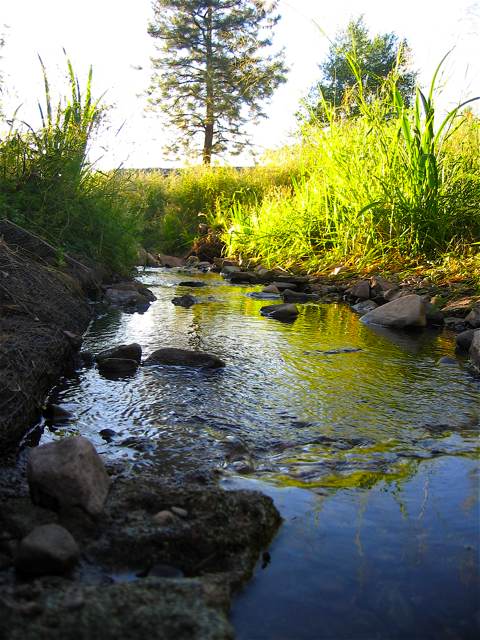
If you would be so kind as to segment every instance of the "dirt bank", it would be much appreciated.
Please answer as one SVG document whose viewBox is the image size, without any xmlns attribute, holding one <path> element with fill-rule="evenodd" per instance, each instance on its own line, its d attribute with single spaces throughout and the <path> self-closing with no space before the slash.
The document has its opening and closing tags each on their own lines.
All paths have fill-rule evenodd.
<svg viewBox="0 0 480 640">
<path fill-rule="evenodd" d="M 38 415 L 46 394 L 70 364 L 81 337 L 93 316 L 86 294 L 97 286 L 95 271 L 66 256 L 62 256 L 51 246 L 39 238 L 26 232 L 4 219 L 0 224 L 0 450 L 4 453 L 15 446 Z"/>
</svg>

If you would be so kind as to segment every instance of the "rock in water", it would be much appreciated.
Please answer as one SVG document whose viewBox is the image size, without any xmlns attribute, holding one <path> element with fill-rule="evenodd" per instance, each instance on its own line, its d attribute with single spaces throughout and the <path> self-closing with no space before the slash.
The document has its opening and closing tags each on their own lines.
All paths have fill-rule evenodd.
<svg viewBox="0 0 480 640">
<path fill-rule="evenodd" d="M 279 304 L 277 305 L 269 305 L 261 308 L 260 313 L 265 316 L 271 318 L 281 321 L 286 322 L 291 322 L 295 320 L 299 313 L 297 308 L 295 304 Z"/>
<path fill-rule="evenodd" d="M 213 355 L 207 353 L 175 348 L 162 348 L 153 352 L 144 362 L 145 365 L 160 365 L 183 366 L 201 368 L 217 368 L 224 367 L 225 363 L 219 358 Z"/>
<path fill-rule="evenodd" d="M 34 528 L 20 543 L 15 558 L 15 566 L 18 571 L 32 575 L 39 575 L 62 574 L 70 570 L 77 562 L 79 558 L 79 548 L 73 536 L 64 528 L 56 524 L 47 524 Z"/>
<path fill-rule="evenodd" d="M 195 297 L 189 294 L 172 298 L 172 303 L 177 306 L 181 306 L 185 308 L 188 308 L 196 304 L 197 300 Z"/>
<path fill-rule="evenodd" d="M 49 508 L 58 509 L 79 507 L 91 515 L 95 516 L 101 513 L 110 487 L 110 479 L 102 461 L 91 442 L 82 436 L 78 436 L 47 444 L 35 448 L 30 451 L 27 467 L 27 475 L 32 501 L 36 504 Z"/>
<path fill-rule="evenodd" d="M 475 368 L 480 372 L 480 329 L 476 329 L 474 333 L 472 341 L 470 348 L 469 353 L 470 358 Z"/>
<path fill-rule="evenodd" d="M 383 305 L 367 313 L 361 318 L 361 322 L 368 324 L 376 324 L 387 327 L 399 328 L 418 327 L 425 327 L 427 323 L 425 302 L 421 297 L 415 294 L 411 294 L 397 299 Z"/>
<path fill-rule="evenodd" d="M 377 308 L 379 306 L 372 300 L 364 300 L 352 306 L 352 309 L 356 312 L 362 315 L 364 315 L 369 312 Z"/>
<path fill-rule="evenodd" d="M 99 364 L 101 360 L 116 358 L 134 360 L 140 365 L 142 354 L 142 347 L 137 343 L 132 343 L 130 344 L 120 344 L 104 351 L 96 355 L 96 360 Z"/>
<path fill-rule="evenodd" d="M 476 304 L 472 309 L 468 315 L 466 316 L 465 320 L 469 325 L 470 326 L 475 329 L 480 328 L 480 304 Z"/>
<path fill-rule="evenodd" d="M 124 358 L 108 358 L 98 361 L 98 368 L 100 373 L 105 376 L 126 376 L 135 373 L 139 365 L 136 360 Z"/>
<path fill-rule="evenodd" d="M 456 343 L 457 349 L 468 352 L 471 346 L 474 336 L 475 330 L 469 329 L 458 334 L 455 339 Z"/>
</svg>

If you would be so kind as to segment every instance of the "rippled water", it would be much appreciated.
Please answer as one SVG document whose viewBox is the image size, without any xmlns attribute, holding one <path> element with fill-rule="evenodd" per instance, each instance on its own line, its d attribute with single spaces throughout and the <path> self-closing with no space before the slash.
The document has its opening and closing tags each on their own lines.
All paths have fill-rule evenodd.
<svg viewBox="0 0 480 640">
<path fill-rule="evenodd" d="M 260 307 L 273 303 L 248 297 L 257 287 L 233 286 L 216 277 L 150 269 L 139 276 L 159 298 L 146 313 L 130 315 L 110 310 L 93 322 L 83 347 L 95 353 L 120 342 L 139 342 L 146 356 L 159 347 L 172 346 L 208 351 L 224 359 L 227 366 L 220 370 L 198 371 L 172 367 L 142 367 L 133 377 L 116 380 L 102 378 L 96 369 L 83 370 L 60 386 L 52 399 L 74 413 L 73 423 L 44 430 L 43 442 L 77 430 L 93 440 L 106 456 L 130 458 L 133 465 L 147 465 L 160 458 L 168 470 L 195 468 L 201 460 L 233 474 L 242 470 L 273 495 L 287 521 L 274 545 L 276 553 L 268 570 L 259 569 L 253 583 L 239 601 L 233 617 L 241 638 L 247 640 L 393 638 L 469 638 L 478 623 L 478 480 L 476 460 L 480 414 L 480 381 L 472 376 L 465 362 L 442 364 L 441 357 L 454 355 L 453 337 L 442 331 L 395 332 L 363 325 L 346 305 L 307 304 L 294 324 L 285 324 L 260 316 Z M 171 298 L 189 292 L 200 299 L 190 310 L 172 305 Z M 209 286 L 192 289 L 177 286 L 183 280 L 202 280 Z M 109 444 L 103 441 L 98 432 L 108 427 L 117 433 Z"/>
</svg>

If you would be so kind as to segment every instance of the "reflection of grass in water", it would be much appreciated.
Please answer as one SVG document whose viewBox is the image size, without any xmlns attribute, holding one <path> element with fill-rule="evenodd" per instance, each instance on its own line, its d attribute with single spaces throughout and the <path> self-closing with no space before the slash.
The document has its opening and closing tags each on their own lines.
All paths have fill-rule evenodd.
<svg viewBox="0 0 480 640">
<path fill-rule="evenodd" d="M 353 471 L 348 474 L 332 473 L 311 481 L 303 481 L 284 474 L 267 474 L 262 476 L 262 479 L 271 481 L 280 486 L 285 487 L 294 487 L 310 489 L 321 487 L 343 489 L 370 489 L 382 481 L 387 484 L 398 483 L 402 483 L 410 479 L 415 475 L 420 461 L 416 460 L 411 460 L 395 465 L 390 472 L 363 470 Z"/>
</svg>

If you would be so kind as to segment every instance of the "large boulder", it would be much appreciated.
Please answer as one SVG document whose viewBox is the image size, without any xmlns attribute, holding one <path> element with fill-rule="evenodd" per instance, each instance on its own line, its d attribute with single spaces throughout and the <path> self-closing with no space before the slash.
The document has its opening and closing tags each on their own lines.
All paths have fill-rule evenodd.
<svg viewBox="0 0 480 640">
<path fill-rule="evenodd" d="M 22 573 L 33 575 L 41 575 L 62 574 L 72 569 L 79 559 L 79 548 L 73 536 L 64 528 L 56 524 L 45 524 L 34 528 L 28 535 L 21 540 L 15 556 L 15 568 Z"/>
<path fill-rule="evenodd" d="M 225 362 L 216 356 L 207 353 L 176 348 L 162 348 L 153 352 L 144 362 L 145 365 L 161 365 L 182 366 L 200 368 L 219 368 L 225 366 Z"/>
<path fill-rule="evenodd" d="M 472 328 L 476 329 L 480 328 L 480 304 L 476 304 L 472 309 L 466 317 L 465 320 Z"/>
<path fill-rule="evenodd" d="M 396 328 L 425 327 L 427 324 L 425 301 L 419 296 L 415 294 L 411 294 L 397 299 L 383 305 L 367 313 L 361 318 L 361 322 L 368 324 L 377 324 L 382 326 Z"/>
<path fill-rule="evenodd" d="M 82 436 L 78 436 L 46 444 L 30 450 L 27 466 L 27 478 L 33 503 L 49 508 L 58 509 L 80 508 L 92 516 L 96 516 L 101 513 L 110 487 L 110 479 L 102 461 L 91 442 Z"/>
<path fill-rule="evenodd" d="M 275 319 L 284 322 L 293 322 L 299 314 L 298 309 L 295 304 L 277 304 L 273 305 L 269 305 L 261 308 L 260 311 L 261 314 L 269 318 Z"/>
<path fill-rule="evenodd" d="M 469 352 L 470 359 L 475 368 L 480 372 L 480 329 L 476 329 L 474 333 Z"/>
<path fill-rule="evenodd" d="M 95 356 L 95 358 L 98 364 L 103 360 L 114 358 L 118 358 L 134 360 L 138 363 L 141 363 L 142 353 L 142 347 L 137 343 L 131 343 L 129 344 L 120 344 L 103 351 Z"/>
</svg>

